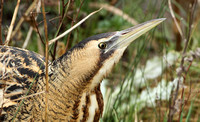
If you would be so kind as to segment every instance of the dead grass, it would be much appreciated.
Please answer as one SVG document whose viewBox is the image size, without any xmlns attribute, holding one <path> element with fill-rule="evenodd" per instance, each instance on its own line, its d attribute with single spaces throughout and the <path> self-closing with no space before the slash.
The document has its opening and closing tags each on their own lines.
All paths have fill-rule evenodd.
<svg viewBox="0 0 200 122">
<path fill-rule="evenodd" d="M 128 101 L 131 98 L 123 99 L 124 96 L 120 94 L 117 100 L 127 103 L 125 107 L 128 109 L 123 113 L 117 112 L 123 108 L 119 105 L 119 106 L 108 107 L 109 110 L 105 112 L 102 121 L 129 121 L 133 120 L 138 121 L 149 121 L 151 117 L 151 121 L 196 121 L 200 120 L 199 105 L 200 99 L 199 82 L 199 65 L 200 51 L 194 49 L 200 46 L 198 34 L 199 32 L 199 16 L 197 16 L 200 10 L 196 0 L 191 4 L 188 12 L 180 11 L 187 16 L 187 20 L 174 10 L 174 5 L 181 10 L 182 3 L 172 0 L 167 0 L 162 6 L 160 1 L 157 0 L 153 1 L 131 1 L 125 0 L 121 1 L 115 0 L 110 1 L 117 4 L 103 3 L 99 3 L 88 1 L 67 1 L 61 0 L 60 3 L 53 1 L 45 4 L 44 0 L 29 1 L 29 4 L 17 0 L 15 8 L 12 17 L 9 27 L 8 33 L 4 34 L 0 31 L 0 44 L 6 43 L 4 45 L 17 46 L 16 44 L 21 42 L 14 37 L 21 31 L 26 36 L 26 42 L 22 41 L 23 45 L 23 48 L 38 48 L 40 54 L 44 54 L 46 58 L 46 90 L 42 92 L 23 97 L 22 99 L 45 93 L 45 100 L 48 104 L 48 60 L 54 60 L 59 55 L 60 51 L 56 52 L 57 50 L 67 50 L 79 41 L 86 37 L 99 33 L 103 33 L 105 30 L 109 31 L 128 27 L 127 22 L 134 25 L 152 18 L 166 17 L 167 21 L 160 27 L 141 39 L 147 41 L 135 43 L 125 53 L 122 59 L 123 60 L 114 70 L 113 74 L 109 77 L 108 90 L 106 98 L 107 102 L 109 102 L 109 98 L 118 86 L 123 87 L 121 83 L 125 78 L 130 77 L 134 78 L 134 72 L 137 67 L 144 67 L 149 58 L 157 56 L 162 57 L 166 52 L 175 50 L 174 47 L 176 39 L 175 38 L 174 28 L 178 29 L 178 33 L 181 37 L 181 42 L 179 46 L 184 46 L 183 50 L 179 54 L 181 55 L 175 64 L 163 71 L 162 75 L 155 79 L 151 79 L 146 86 L 139 88 L 132 87 L 131 89 L 129 94 L 133 96 L 136 95 L 140 96 L 142 91 L 151 88 L 156 87 L 159 82 L 164 78 L 167 82 L 172 81 L 176 78 L 183 78 L 183 84 L 178 81 L 177 88 L 172 93 L 170 98 L 168 101 L 156 100 L 156 107 L 146 107 L 140 110 L 136 110 L 139 105 L 131 106 L 130 105 L 132 101 Z M 3 15 L 1 12 L 0 23 L 1 30 L 5 31 L 5 20 Z M 6 1 L 1 0 L 1 11 L 4 12 L 7 8 Z M 155 3 L 167 10 L 157 9 L 156 5 L 150 6 Z M 19 7 L 23 5 L 27 8 L 25 11 L 21 11 Z M 42 2 L 42 12 L 39 11 L 39 2 Z M 62 49 L 60 49 L 57 40 L 62 43 Z M 93 8 L 100 8 L 104 8 L 93 12 Z M 48 108 L 46 105 L 46 122 L 47 120 Z M 137 89 L 136 92 L 131 92 L 132 89 Z M 18 17 L 19 12 L 24 16 Z M 51 30 L 56 29 L 56 31 L 52 34 Z M 2 103 L 0 114 L 1 115 L 3 105 Z M 87 21 L 85 21 L 92 16 L 95 16 Z M 28 23 L 26 18 L 31 18 Z M 173 22 L 176 27 L 172 28 Z M 32 40 L 35 37 L 37 41 Z M 114 81 L 118 81 L 119 83 L 114 83 Z M 40 28 L 44 28 L 44 32 Z M 116 75 L 118 78 L 114 79 Z"/>
</svg>

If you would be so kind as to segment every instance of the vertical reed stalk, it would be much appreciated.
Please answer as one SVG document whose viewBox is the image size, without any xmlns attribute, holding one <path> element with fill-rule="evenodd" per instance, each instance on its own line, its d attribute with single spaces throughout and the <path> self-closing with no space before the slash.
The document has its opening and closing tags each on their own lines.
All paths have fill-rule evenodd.
<svg viewBox="0 0 200 122">
<path fill-rule="evenodd" d="M 3 8 L 4 0 L 1 0 L 0 7 L 1 5 L 0 12 L 1 10 L 0 15 L 0 44 L 3 44 L 2 35 L 2 30 L 1 32 L 2 28 L 1 30 L 2 26 L 2 20 L 3 12 Z"/>
<path fill-rule="evenodd" d="M 45 55 L 46 59 L 45 61 L 46 67 L 45 68 L 46 76 L 45 74 L 46 82 L 46 87 L 45 102 L 45 121 L 47 122 L 48 120 L 48 94 L 49 90 L 48 79 L 48 35 L 47 24 L 46 20 L 45 7 L 44 0 L 42 0 L 42 10 L 44 22 L 44 26 L 45 36 L 46 43 L 45 44 Z"/>
<path fill-rule="evenodd" d="M 15 22 L 18 11 L 19 6 L 20 2 L 20 0 L 18 0 L 17 3 L 17 4 L 14 11 L 13 17 L 11 23 L 9 27 L 8 33 L 5 43 L 6 47 L 8 45 L 10 40 L 13 29 Z"/>
</svg>

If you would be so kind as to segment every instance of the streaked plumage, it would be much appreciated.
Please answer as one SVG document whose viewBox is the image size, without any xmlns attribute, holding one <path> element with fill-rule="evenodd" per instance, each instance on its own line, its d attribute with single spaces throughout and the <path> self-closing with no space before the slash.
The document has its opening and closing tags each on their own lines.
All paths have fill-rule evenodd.
<svg viewBox="0 0 200 122">
<path fill-rule="evenodd" d="M 49 85 L 48 120 L 51 121 L 98 121 L 102 115 L 103 109 L 103 98 L 100 89 L 100 84 L 102 80 L 111 70 L 114 65 L 118 62 L 127 46 L 138 37 L 163 21 L 165 19 L 157 19 L 142 24 L 135 27 L 130 28 L 126 30 L 109 33 L 105 33 L 90 37 L 82 41 L 62 56 L 53 62 L 49 62 Z M 45 80 L 45 58 L 36 53 L 18 48 L 5 46 L 0 46 L 0 103 L 3 107 L 3 111 L 0 120 L 9 121 L 15 118 L 15 121 L 44 121 L 44 110 L 45 104 L 44 100 Z M 21 105 L 23 97 L 25 99 Z"/>
</svg>

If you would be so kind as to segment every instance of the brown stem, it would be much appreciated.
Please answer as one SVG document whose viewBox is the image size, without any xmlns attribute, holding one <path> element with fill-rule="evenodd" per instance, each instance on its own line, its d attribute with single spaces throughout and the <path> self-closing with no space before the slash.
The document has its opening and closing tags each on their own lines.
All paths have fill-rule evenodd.
<svg viewBox="0 0 200 122">
<path fill-rule="evenodd" d="M 190 85 L 189 92 L 188 96 L 185 102 L 186 105 L 190 97 L 191 93 L 191 88 L 192 82 L 190 80 Z M 191 61 L 186 71 L 187 72 L 188 72 L 190 67 L 191 67 L 193 61 Z M 186 78 L 186 75 L 185 76 Z"/>
<path fill-rule="evenodd" d="M 45 44 L 39 31 L 38 25 L 33 14 L 31 14 L 31 19 L 35 28 L 36 28 L 36 32 L 37 32 L 43 45 L 45 45 Z"/>
<path fill-rule="evenodd" d="M 31 14 L 31 19 L 33 24 L 36 29 L 37 34 L 39 35 L 40 41 L 41 41 L 44 46 L 45 44 L 45 43 L 42 38 L 42 37 L 39 31 L 38 25 L 35 19 L 34 14 Z M 53 58 L 53 54 L 50 50 L 50 54 Z"/>
<path fill-rule="evenodd" d="M 0 14 L 1 12 L 0 17 L 0 44 L 2 45 L 3 44 L 2 35 L 2 30 L 1 32 L 2 28 L 1 30 L 2 26 L 2 20 L 3 12 L 3 8 L 4 0 L 1 0 L 1 8 L 0 12 L 1 10 Z"/>
<path fill-rule="evenodd" d="M 46 76 L 45 74 L 46 82 L 46 86 L 45 101 L 45 121 L 47 122 L 48 120 L 48 94 L 49 90 L 48 75 L 48 35 L 47 24 L 46 20 L 45 7 L 44 0 L 42 0 L 42 5 L 41 3 L 42 7 L 42 11 L 44 23 L 45 38 L 46 41 L 45 46 L 45 56 L 46 58 L 45 63 L 46 65 L 45 70 Z"/>
<path fill-rule="evenodd" d="M 184 65 L 183 67 L 186 52 L 188 45 L 189 42 L 191 37 L 192 24 L 194 19 L 194 13 L 196 8 L 197 0 L 195 0 L 192 5 L 192 7 L 193 8 L 189 9 L 190 20 L 189 18 L 189 29 L 186 41 L 185 40 L 185 45 L 183 50 L 181 62 L 180 67 L 183 73 L 184 69 Z M 180 81 L 182 74 L 181 72 L 179 75 L 178 73 L 179 80 L 178 78 L 177 88 L 175 92 L 175 96 L 173 101 L 173 105 L 172 108 L 174 108 L 176 100 L 177 100 L 179 88 Z M 170 118 L 167 119 L 170 120 L 168 119 L 173 120 L 173 115 L 175 114 L 172 114 L 168 113 L 170 114 Z M 181 114 L 182 113 L 178 114 L 181 115 Z M 182 102 L 182 99 L 181 100 Z M 179 117 L 180 119 L 180 116 Z"/>
<path fill-rule="evenodd" d="M 11 38 L 11 36 L 15 22 L 17 15 L 20 3 L 20 0 L 18 0 L 15 8 L 11 22 L 11 23 L 9 27 L 8 33 L 6 38 L 5 45 L 7 45 L 7 47 Z"/>
<path fill-rule="evenodd" d="M 71 28 L 75 23 L 73 22 L 76 22 L 78 17 L 78 15 L 83 4 L 84 0 L 82 0 L 80 6 L 76 15 L 75 20 L 72 20 L 71 24 Z M 69 45 L 70 35 L 71 37 L 71 32 L 70 32 L 67 39 L 67 42 L 65 51 L 67 51 Z"/>
</svg>

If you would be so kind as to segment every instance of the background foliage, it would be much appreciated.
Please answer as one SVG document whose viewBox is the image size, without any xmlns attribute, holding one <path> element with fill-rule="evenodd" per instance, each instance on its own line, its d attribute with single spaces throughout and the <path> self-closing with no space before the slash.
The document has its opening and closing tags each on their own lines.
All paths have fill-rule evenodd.
<svg viewBox="0 0 200 122">
<path fill-rule="evenodd" d="M 199 104 L 200 99 L 199 92 L 199 83 L 200 65 L 199 61 L 200 55 L 200 36 L 199 15 L 200 11 L 199 7 L 200 3 L 195 0 L 121 0 L 101 0 L 97 1 L 93 0 L 46 0 L 45 5 L 48 27 L 48 36 L 49 40 L 59 35 L 74 25 L 90 13 L 102 7 L 104 7 L 101 11 L 94 15 L 69 34 L 52 45 L 49 52 L 51 62 L 60 56 L 66 51 L 85 38 L 96 34 L 126 29 L 137 23 L 141 23 L 156 18 L 166 18 L 166 21 L 145 35 L 141 37 L 131 44 L 125 52 L 121 60 L 115 67 L 110 75 L 102 82 L 102 90 L 105 102 L 104 114 L 101 121 L 173 121 L 200 121 Z M 12 36 L 9 46 L 23 47 L 25 38 L 27 38 L 29 29 L 33 26 L 33 31 L 30 37 L 28 44 L 25 48 L 39 53 L 44 56 L 45 42 L 43 19 L 41 11 L 37 12 L 35 9 L 26 15 L 24 14 L 33 2 L 33 0 L 22 0 L 20 4 L 14 28 L 14 30 L 22 17 L 24 20 L 16 34 Z M 4 43 L 17 1 L 9 0 L 5 0 L 1 5 L 3 11 L 1 29 L 1 44 Z M 182 33 L 182 36 L 176 27 L 179 25 Z M 172 18 L 172 11 L 176 15 Z M 178 20 L 176 25 L 174 19 Z M 128 14 L 128 18 L 124 16 Z M 120 12 L 125 13 L 120 15 Z M 171 1 L 171 5 L 168 3 Z"/>
</svg>

